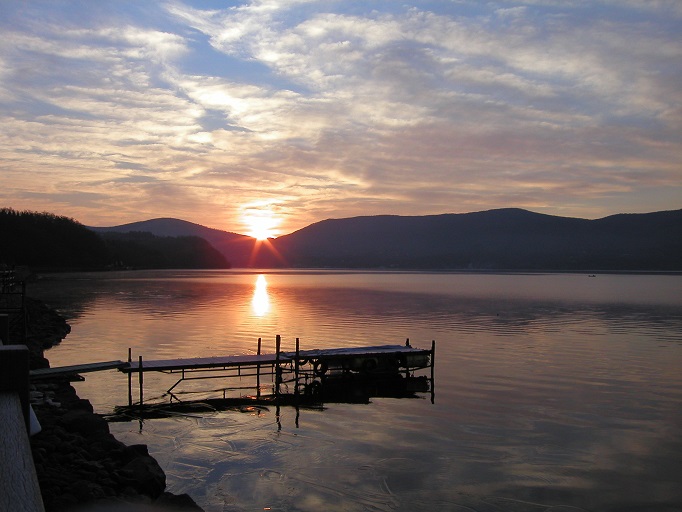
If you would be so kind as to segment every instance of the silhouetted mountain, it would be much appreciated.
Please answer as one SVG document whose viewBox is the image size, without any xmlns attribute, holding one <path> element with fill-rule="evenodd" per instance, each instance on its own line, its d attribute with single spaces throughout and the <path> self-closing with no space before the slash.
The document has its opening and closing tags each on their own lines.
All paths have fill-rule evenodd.
<svg viewBox="0 0 682 512">
<path fill-rule="evenodd" d="M 544 215 L 518 209 L 501 209 L 482 212 L 412 217 L 402 216 L 375 216 L 325 220 L 271 241 L 271 251 L 265 243 L 252 264 L 262 267 L 399 268 L 412 269 L 518 269 L 591 270 L 682 270 L 682 210 L 642 214 L 623 214 L 592 220 Z"/>
<path fill-rule="evenodd" d="M 141 232 L 146 232 L 159 237 L 172 237 L 193 236 L 203 238 L 223 255 L 231 266 L 241 268 L 249 266 L 249 260 L 254 246 L 255 240 L 251 237 L 207 227 L 182 220 L 169 218 L 159 218 L 111 227 L 89 227 L 94 231 L 100 234 L 114 232 L 122 233 Z"/>
<path fill-rule="evenodd" d="M 148 269 L 181 269 L 222 269 L 231 268 L 225 257 L 204 239 L 196 236 L 155 236 L 147 232 L 130 232 L 126 233 L 112 232 L 104 232 L 99 234 L 105 242 L 115 266 Z"/>
<path fill-rule="evenodd" d="M 501 209 L 473 213 L 424 216 L 370 216 L 320 221 L 291 234 L 260 243 L 248 236 L 222 231 L 175 219 L 158 219 L 107 228 L 91 228 L 97 231 L 146 231 L 158 236 L 199 236 L 206 240 L 223 254 L 233 267 L 274 268 L 352 268 L 566 270 L 682 270 L 682 210 L 640 214 L 621 214 L 595 220 L 562 217 L 539 214 L 520 209 Z"/>
</svg>

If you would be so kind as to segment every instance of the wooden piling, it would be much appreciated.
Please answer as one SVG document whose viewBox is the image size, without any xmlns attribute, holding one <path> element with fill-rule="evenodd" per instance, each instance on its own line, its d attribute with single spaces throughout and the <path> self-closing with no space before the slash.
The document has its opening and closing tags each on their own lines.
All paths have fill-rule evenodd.
<svg viewBox="0 0 682 512">
<path fill-rule="evenodd" d="M 132 405 L 132 373 L 128 373 L 128 404 L 130 408 Z M 132 361 L 132 350 L 129 346 L 128 353 L 128 363 L 130 364 Z"/>
<path fill-rule="evenodd" d="M 276 361 L 275 364 L 275 395 L 279 395 L 281 379 L 281 370 L 279 361 L 280 357 L 281 343 L 281 336 L 276 334 L 276 352 L 275 357 Z"/>
<path fill-rule="evenodd" d="M 410 376 L 409 359 L 408 357 L 404 357 L 405 369 L 405 376 L 406 380 Z M 406 338 L 405 347 L 410 348 L 411 348 L 409 338 Z"/>
<path fill-rule="evenodd" d="M 141 355 L 139 357 L 139 405 L 142 406 L 143 404 L 143 359 Z"/>
<path fill-rule="evenodd" d="M 256 370 L 257 390 L 257 398 L 260 398 L 261 389 L 260 388 L 260 365 L 258 362 Z M 260 337 L 258 338 L 257 355 L 261 355 L 261 345 L 262 341 Z"/>
<path fill-rule="evenodd" d="M 295 350 L 294 368 L 295 378 L 295 388 L 294 393 L 297 397 L 299 394 L 299 366 L 300 348 L 300 344 L 298 336 L 296 339 Z"/>
<path fill-rule="evenodd" d="M 431 353 L 431 391 L 431 403 L 435 403 L 435 381 L 434 377 L 435 375 L 434 371 L 435 367 L 435 340 L 432 340 Z"/>
</svg>

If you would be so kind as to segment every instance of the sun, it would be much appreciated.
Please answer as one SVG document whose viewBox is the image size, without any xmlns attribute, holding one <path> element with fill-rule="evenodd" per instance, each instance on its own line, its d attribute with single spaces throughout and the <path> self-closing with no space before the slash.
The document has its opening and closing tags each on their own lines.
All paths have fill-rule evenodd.
<svg viewBox="0 0 682 512">
<path fill-rule="evenodd" d="M 269 211 L 259 211 L 244 216 L 243 221 L 248 229 L 247 235 L 261 241 L 271 238 L 275 238 L 278 233 L 275 228 L 282 222 Z"/>
</svg>

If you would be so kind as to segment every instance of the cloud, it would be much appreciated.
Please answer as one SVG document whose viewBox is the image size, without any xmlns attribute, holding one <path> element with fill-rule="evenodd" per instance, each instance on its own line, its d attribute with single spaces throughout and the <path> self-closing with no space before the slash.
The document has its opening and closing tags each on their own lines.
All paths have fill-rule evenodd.
<svg viewBox="0 0 682 512">
<path fill-rule="evenodd" d="M 112 224 L 141 219 L 141 215 L 177 216 L 205 224 L 216 218 L 235 222 L 244 206 L 266 201 L 286 217 L 282 229 L 286 231 L 329 216 L 387 213 L 433 213 L 512 206 L 589 216 L 642 209 L 640 192 L 645 190 L 652 210 L 679 206 L 668 191 L 680 188 L 681 71 L 680 12 L 675 2 L 602 2 L 509 1 L 491 5 L 474 2 L 451 3 L 430 11 L 419 4 L 253 1 L 208 11 L 183 2 L 91 6 L 77 13 L 65 4 L 45 4 L 39 8 L 8 8 L 0 49 L 0 164 L 4 198 L 23 197 L 21 207 L 30 207 L 28 191 L 56 199 L 55 191 L 107 195 L 119 205 L 119 220 L 73 201 L 78 212 L 93 218 L 111 217 Z M 50 190 L 33 176 L 50 176 Z M 36 210 L 62 205 L 47 199 Z M 666 188 L 659 203 L 651 191 Z"/>
</svg>

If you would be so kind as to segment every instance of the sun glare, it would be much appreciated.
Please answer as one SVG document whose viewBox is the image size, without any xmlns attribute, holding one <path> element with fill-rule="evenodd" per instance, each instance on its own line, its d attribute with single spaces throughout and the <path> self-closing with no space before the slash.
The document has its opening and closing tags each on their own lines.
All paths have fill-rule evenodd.
<svg viewBox="0 0 682 512">
<path fill-rule="evenodd" d="M 252 300 L 252 307 L 255 315 L 261 317 L 267 314 L 270 308 L 270 304 L 269 295 L 267 289 L 267 282 L 264 275 L 260 274 L 257 278 L 255 285 L 254 294 Z"/>
<path fill-rule="evenodd" d="M 255 214 L 250 214 L 244 217 L 244 223 L 248 229 L 247 235 L 262 241 L 269 238 L 273 238 L 277 236 L 277 232 L 275 228 L 281 223 L 280 219 L 275 218 L 271 212 L 267 211 L 263 211 Z"/>
</svg>

